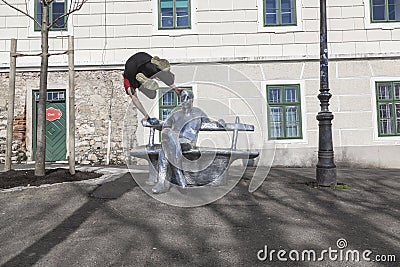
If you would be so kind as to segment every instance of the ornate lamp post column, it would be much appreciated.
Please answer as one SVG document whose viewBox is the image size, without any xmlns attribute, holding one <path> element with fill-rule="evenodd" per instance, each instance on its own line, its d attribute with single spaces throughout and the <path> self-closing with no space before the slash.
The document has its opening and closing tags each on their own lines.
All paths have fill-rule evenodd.
<svg viewBox="0 0 400 267">
<path fill-rule="evenodd" d="M 320 0 L 320 93 L 318 97 L 320 101 L 321 110 L 316 117 L 319 122 L 319 139 L 318 162 L 316 166 L 316 178 L 318 185 L 324 186 L 337 185 L 336 176 L 336 166 L 334 163 L 334 157 L 332 137 L 332 121 L 334 117 L 332 113 L 329 110 L 329 100 L 332 96 L 329 92 L 328 67 L 328 58 L 327 35 L 326 1 L 327 0 Z"/>
</svg>

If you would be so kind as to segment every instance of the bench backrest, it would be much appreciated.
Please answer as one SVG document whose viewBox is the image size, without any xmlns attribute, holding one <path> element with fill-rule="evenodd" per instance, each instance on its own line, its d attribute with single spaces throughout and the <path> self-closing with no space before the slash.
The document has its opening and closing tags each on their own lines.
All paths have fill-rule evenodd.
<svg viewBox="0 0 400 267">
<path fill-rule="evenodd" d="M 214 121 L 212 122 L 202 123 L 200 131 L 233 131 L 232 143 L 231 148 L 232 150 L 236 150 L 237 140 L 239 130 L 240 131 L 254 131 L 254 125 L 244 124 L 240 123 L 239 117 L 237 115 L 235 123 L 225 123 L 224 126 L 218 122 Z M 163 121 L 156 125 L 152 125 L 146 121 L 142 121 L 142 125 L 145 127 L 149 127 L 150 129 L 149 143 L 147 144 L 151 147 L 154 146 L 154 138 L 155 130 L 161 131 L 164 123 Z"/>
</svg>

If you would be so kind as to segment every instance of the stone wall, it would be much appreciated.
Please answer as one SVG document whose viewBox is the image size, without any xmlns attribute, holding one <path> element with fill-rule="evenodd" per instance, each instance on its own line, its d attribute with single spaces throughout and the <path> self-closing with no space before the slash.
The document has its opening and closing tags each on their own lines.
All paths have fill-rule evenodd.
<svg viewBox="0 0 400 267">
<path fill-rule="evenodd" d="M 109 164 L 125 164 L 125 150 L 137 144 L 135 135 L 137 125 L 136 110 L 124 92 L 121 71 L 77 71 L 75 77 L 75 96 L 76 136 L 75 145 L 76 161 L 81 164 L 105 164 L 107 160 L 107 151 L 109 146 L 110 150 Z M 23 160 L 32 160 L 32 107 L 32 90 L 39 90 L 39 73 L 18 72 L 16 79 L 16 88 L 13 151 L 13 162 L 19 162 Z M 4 162 L 5 157 L 7 116 L 8 74 L 0 74 L 0 162 Z M 68 72 L 50 72 L 48 78 L 48 89 L 68 89 Z M 126 112 L 130 116 L 125 116 Z"/>
<path fill-rule="evenodd" d="M 87 163 L 105 163 L 106 159 L 109 127 L 109 121 L 111 117 L 111 150 L 110 163 L 121 164 L 125 162 L 125 157 L 123 151 L 124 148 L 131 147 L 136 144 L 135 134 L 137 125 L 136 112 L 130 100 L 126 95 L 123 89 L 122 76 L 120 71 L 96 71 L 92 72 L 76 72 L 76 119 L 77 123 L 76 138 L 76 152 L 78 162 Z M 129 133 L 129 135 L 123 135 L 124 132 Z M 128 127 L 125 131 L 123 127 Z M 128 116 L 124 115 L 128 112 Z"/>
<path fill-rule="evenodd" d="M 7 121 L 7 98 L 8 80 L 4 74 L 0 74 L 0 162 L 4 162 L 6 149 L 6 139 L 7 131 L 6 133 Z"/>
</svg>

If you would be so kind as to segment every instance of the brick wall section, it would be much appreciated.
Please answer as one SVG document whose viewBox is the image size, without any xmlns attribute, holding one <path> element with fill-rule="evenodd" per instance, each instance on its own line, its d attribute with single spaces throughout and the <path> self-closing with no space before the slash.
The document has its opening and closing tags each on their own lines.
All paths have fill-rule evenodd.
<svg viewBox="0 0 400 267">
<path fill-rule="evenodd" d="M 12 161 L 17 162 L 25 161 L 27 159 L 26 154 L 26 112 L 19 114 L 15 117 L 13 124 L 13 132 Z"/>
<path fill-rule="evenodd" d="M 14 113 L 15 115 L 15 119 L 13 123 L 13 129 L 12 160 L 14 162 L 19 162 L 26 159 L 26 144 L 25 140 L 26 126 L 25 101 L 21 101 L 20 94 L 20 90 L 16 90 L 15 107 Z M 7 128 L 7 124 L 8 86 L 9 88 L 8 74 L 4 74 L 0 76 L 0 91 L 1 95 L 0 100 L 0 162 L 4 162 L 5 158 Z M 21 82 L 16 81 L 16 88 Z"/>
<path fill-rule="evenodd" d="M 0 162 L 4 162 L 4 159 L 6 147 L 6 136 L 7 116 L 7 93 L 6 88 L 8 88 L 8 79 L 6 79 L 5 75 L 0 75 Z"/>
<path fill-rule="evenodd" d="M 111 115 L 111 137 L 110 164 L 121 164 L 125 162 L 124 147 L 137 145 L 135 136 L 137 124 L 136 111 L 123 89 L 121 71 L 82 71 L 76 73 L 75 101 L 76 123 L 76 144 L 75 149 L 77 163 L 86 164 L 105 164 L 107 152 L 109 119 Z M 32 157 L 31 144 L 32 140 L 25 145 L 25 141 L 31 138 L 32 124 L 31 119 L 32 115 L 32 105 L 28 103 L 31 99 L 27 94 L 31 94 L 31 90 L 39 88 L 39 73 L 17 73 L 16 86 L 15 111 L 13 150 L 13 162 L 24 159 L 26 153 L 28 160 Z M 0 74 L 0 162 L 4 162 L 6 142 L 7 108 L 8 82 L 8 74 Z M 48 89 L 66 89 L 68 85 L 68 72 L 50 72 L 48 79 Z M 124 115 L 129 109 L 129 116 Z"/>
</svg>

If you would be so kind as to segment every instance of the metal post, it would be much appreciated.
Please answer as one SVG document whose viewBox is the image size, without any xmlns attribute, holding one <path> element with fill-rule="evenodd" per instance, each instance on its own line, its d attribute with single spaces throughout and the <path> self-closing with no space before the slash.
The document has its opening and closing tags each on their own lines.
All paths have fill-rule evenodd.
<svg viewBox="0 0 400 267">
<path fill-rule="evenodd" d="M 68 36 L 68 53 L 69 75 L 69 92 L 68 96 L 69 102 L 68 108 L 69 120 L 69 140 L 68 144 L 69 150 L 68 157 L 70 174 L 73 175 L 75 174 L 75 108 L 74 85 L 74 40 L 73 36 Z"/>
<path fill-rule="evenodd" d="M 320 93 L 318 97 L 320 101 L 321 110 L 316 117 L 319 122 L 319 139 L 318 162 L 316 166 L 316 178 L 318 185 L 325 186 L 337 185 L 336 174 L 336 166 L 334 163 L 334 157 L 332 135 L 332 121 L 334 117 L 332 113 L 329 110 L 329 100 L 332 96 L 329 92 L 328 65 L 327 29 L 326 4 L 326 0 L 320 0 Z"/>
<path fill-rule="evenodd" d="M 10 56 L 10 62 L 9 85 L 9 91 L 7 108 L 8 112 L 7 123 L 7 132 L 6 151 L 6 155 L 5 162 L 4 171 L 8 171 L 11 170 L 12 145 L 13 135 L 14 110 L 15 92 L 16 67 L 16 59 L 17 39 L 11 39 Z"/>
<path fill-rule="evenodd" d="M 231 149 L 232 150 L 236 150 L 237 144 L 238 133 L 240 120 L 238 115 L 237 117 L 236 115 L 235 124 L 235 128 L 233 132 L 232 142 Z"/>
</svg>

